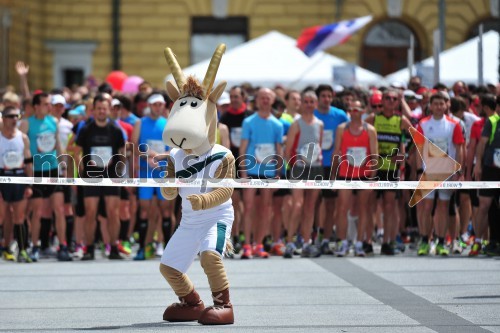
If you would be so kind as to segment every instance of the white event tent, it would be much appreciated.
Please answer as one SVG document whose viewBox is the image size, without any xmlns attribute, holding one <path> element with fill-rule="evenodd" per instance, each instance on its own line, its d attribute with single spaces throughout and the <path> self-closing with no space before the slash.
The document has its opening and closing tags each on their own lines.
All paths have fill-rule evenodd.
<svg viewBox="0 0 500 333">
<path fill-rule="evenodd" d="M 280 84 L 288 88 L 301 89 L 309 85 L 317 85 L 323 83 L 333 84 L 333 66 L 339 66 L 348 65 L 349 63 L 339 58 L 320 51 L 310 58 L 295 46 L 296 40 L 275 30 L 270 32 L 227 51 L 223 57 L 217 75 L 217 81 L 227 80 L 229 87 L 247 82 L 254 86 L 271 87 Z M 354 71 L 357 84 L 367 86 L 374 83 L 378 83 L 382 80 L 381 76 L 355 65 Z M 206 73 L 210 58 L 182 70 L 187 75 L 194 75 L 201 81 Z M 172 78 L 171 74 L 166 77 L 167 81 Z"/>
<path fill-rule="evenodd" d="M 455 82 L 461 80 L 467 83 L 478 84 L 478 36 L 463 43 L 440 53 L 440 82 L 450 86 Z M 498 32 L 492 31 L 483 34 L 483 77 L 484 83 L 498 84 L 499 80 L 498 68 L 499 64 L 499 46 L 500 44 Z M 409 71 L 407 67 L 389 75 L 384 78 L 388 83 L 396 81 L 403 82 L 408 82 L 409 78 Z M 429 57 L 420 63 L 425 66 L 434 66 L 434 61 L 433 57 Z"/>
</svg>

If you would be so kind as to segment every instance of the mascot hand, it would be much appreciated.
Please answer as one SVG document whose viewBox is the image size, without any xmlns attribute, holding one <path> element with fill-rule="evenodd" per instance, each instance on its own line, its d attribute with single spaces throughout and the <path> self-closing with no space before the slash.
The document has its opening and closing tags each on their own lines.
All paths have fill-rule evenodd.
<svg viewBox="0 0 500 333">
<path fill-rule="evenodd" d="M 163 197 L 167 200 L 172 200 L 176 198 L 178 194 L 178 189 L 175 187 L 161 187 L 161 193 Z"/>
<path fill-rule="evenodd" d="M 197 211 L 202 209 L 202 200 L 201 195 L 197 195 L 193 194 L 186 197 L 190 202 L 194 211 Z"/>
</svg>

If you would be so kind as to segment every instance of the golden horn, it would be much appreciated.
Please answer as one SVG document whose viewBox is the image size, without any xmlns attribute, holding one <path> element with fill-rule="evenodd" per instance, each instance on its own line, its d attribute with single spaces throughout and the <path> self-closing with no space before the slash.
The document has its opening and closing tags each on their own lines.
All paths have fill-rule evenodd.
<svg viewBox="0 0 500 333">
<path fill-rule="evenodd" d="M 172 74 L 181 93 L 184 88 L 186 81 L 185 77 L 179 65 L 175 56 L 172 51 L 168 46 L 166 49 L 165 47 L 164 53 L 166 60 L 172 72 Z"/>
<path fill-rule="evenodd" d="M 219 44 L 214 53 L 211 60 L 206 73 L 202 86 L 204 90 L 203 92 L 205 98 L 209 95 L 212 89 L 216 74 L 217 73 L 222 56 L 224 53 L 226 48 L 226 44 Z"/>
</svg>

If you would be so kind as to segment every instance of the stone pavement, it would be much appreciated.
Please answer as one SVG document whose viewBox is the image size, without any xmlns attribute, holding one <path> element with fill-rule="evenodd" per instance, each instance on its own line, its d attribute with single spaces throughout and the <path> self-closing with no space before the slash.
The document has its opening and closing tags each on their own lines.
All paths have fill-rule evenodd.
<svg viewBox="0 0 500 333">
<path fill-rule="evenodd" d="M 19 264 L 0 261 L 0 332 L 161 332 L 399 332 L 500 332 L 500 259 L 454 257 L 446 258 L 429 257 L 419 258 L 413 253 L 407 253 L 403 256 L 363 258 L 335 258 L 327 255 L 317 259 L 304 259 L 297 257 L 291 260 L 279 258 L 244 260 L 225 260 L 231 284 L 232 301 L 235 307 L 235 325 L 220 327 L 205 327 L 194 323 L 170 323 L 161 321 L 165 306 L 175 301 L 175 297 L 158 271 L 159 260 L 113 262 L 100 258 L 94 262 L 59 263 L 52 260 L 44 260 L 35 264 Z M 208 284 L 198 261 L 191 268 L 189 275 L 206 303 L 211 299 Z"/>
</svg>

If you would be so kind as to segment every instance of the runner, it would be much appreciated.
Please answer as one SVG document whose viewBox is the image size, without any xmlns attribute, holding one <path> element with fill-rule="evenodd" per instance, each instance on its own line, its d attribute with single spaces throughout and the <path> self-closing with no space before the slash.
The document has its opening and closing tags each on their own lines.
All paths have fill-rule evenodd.
<svg viewBox="0 0 500 333">
<path fill-rule="evenodd" d="M 283 134 L 283 125 L 272 114 L 272 106 L 275 96 L 274 92 L 267 88 L 262 88 L 257 92 L 256 102 L 258 112 L 247 118 L 243 122 L 240 150 L 240 156 L 245 156 L 245 163 L 241 163 L 242 170 L 240 170 L 241 178 L 266 179 L 279 177 L 283 152 L 282 144 Z M 262 244 L 267 228 L 271 225 L 272 211 L 272 189 L 260 189 L 261 206 L 257 207 L 255 203 L 257 188 L 243 190 L 243 196 L 245 209 L 244 220 L 244 229 L 245 239 L 241 259 L 249 259 L 254 256 L 268 259 L 269 254 L 265 252 Z M 252 234 L 256 245 L 253 250 L 250 242 Z M 260 218 L 254 218 L 257 210 L 260 214 Z"/>
<path fill-rule="evenodd" d="M 32 171 L 31 164 L 32 162 L 29 141 L 28 137 L 16 128 L 17 121 L 20 117 L 20 113 L 19 109 L 9 106 L 4 109 L 2 113 L 3 125 L 1 129 L 0 142 L 0 176 L 5 177 L 32 177 Z M 4 224 L 4 234 L 5 248 L 3 254 L 4 259 L 14 261 L 15 257 L 9 248 L 12 238 L 12 224 L 19 251 L 17 261 L 22 262 L 31 263 L 32 261 L 26 252 L 27 246 L 28 233 L 25 222 L 25 214 L 27 207 L 27 198 L 31 197 L 32 191 L 31 186 L 20 184 L 8 184 L 0 183 L 0 192 L 3 202 L 0 208 L 5 213 Z"/>
<path fill-rule="evenodd" d="M 363 180 L 372 179 L 376 174 L 376 170 L 372 170 L 369 166 L 370 156 L 378 156 L 377 133 L 373 126 L 362 121 L 362 117 L 365 111 L 365 108 L 359 99 L 355 99 L 351 104 L 348 110 L 351 120 L 342 124 L 337 128 L 335 142 L 333 170 L 339 170 L 335 179 L 342 180 Z M 360 204 L 368 202 L 372 190 L 338 190 L 337 225 L 336 223 L 337 238 L 340 240 L 335 255 L 341 258 L 349 254 L 349 245 L 347 239 L 347 225 L 348 212 L 352 200 L 358 200 Z M 359 217 L 357 227 L 357 240 L 354 247 L 355 256 L 364 257 L 366 254 L 363 248 L 363 242 L 365 239 L 365 227 L 370 211 L 362 207 L 359 211 Z M 366 235 L 366 239 L 371 237 L 371 232 Z M 356 193 L 356 198 L 352 197 Z"/>
<path fill-rule="evenodd" d="M 27 134 L 30 142 L 30 150 L 33 157 L 34 178 L 59 177 L 58 158 L 61 154 L 58 131 L 58 122 L 56 118 L 50 115 L 51 103 L 50 96 L 45 93 L 41 93 L 34 96 L 33 100 L 33 104 L 35 111 L 33 115 L 20 123 L 20 129 L 23 133 Z M 56 230 L 60 245 L 56 258 L 60 261 L 71 261 L 72 259 L 69 254 L 66 239 L 66 222 L 64 214 L 64 200 L 63 187 L 56 185 L 34 185 L 31 200 L 31 204 L 33 213 L 31 218 L 32 228 L 31 232 L 33 245 L 31 256 L 33 261 L 38 261 L 39 257 L 39 248 L 38 243 L 40 235 L 47 237 L 43 240 L 48 249 L 49 243 L 48 234 L 49 236 L 51 225 L 51 219 L 43 219 L 40 226 L 42 214 L 51 216 L 51 210 L 54 213 L 56 222 Z"/>
<path fill-rule="evenodd" d="M 307 91 L 300 96 L 302 101 L 301 112 L 301 117 L 296 120 L 290 127 L 288 135 L 288 143 L 285 150 L 285 159 L 289 164 L 291 168 L 291 179 L 310 180 L 323 180 L 323 175 L 321 145 L 323 134 L 323 122 L 314 116 L 314 111 L 317 107 L 318 99 L 314 91 Z M 291 258 L 296 249 L 293 239 L 295 232 L 299 229 L 297 238 L 301 237 L 304 241 L 301 253 L 301 257 L 319 257 L 321 253 L 318 247 L 313 244 L 312 233 L 313 228 L 316 202 L 319 195 L 320 191 L 315 189 L 306 190 L 300 189 L 292 189 L 292 212 L 289 220 L 285 222 L 285 228 L 287 231 L 286 248 L 283 254 L 284 258 Z"/>
<path fill-rule="evenodd" d="M 462 161 L 462 150 L 461 146 L 465 143 L 461 127 L 458 122 L 445 115 L 447 107 L 446 102 L 446 96 L 442 93 L 435 93 L 430 100 L 430 108 L 432 115 L 424 118 L 419 122 L 418 131 L 421 133 L 435 145 L 439 147 L 441 151 L 437 151 L 429 147 L 427 153 L 423 153 L 424 164 L 433 159 L 448 159 L 448 156 L 458 161 Z M 452 194 L 453 190 L 438 189 L 433 191 L 422 200 L 417 207 L 419 225 L 419 229 L 422 240 L 418 250 L 418 255 L 428 255 L 430 251 L 429 238 L 432 232 L 433 219 L 432 213 L 435 195 L 438 193 L 438 197 L 434 216 L 434 232 L 437 236 L 438 242 L 436 246 L 436 255 L 447 256 L 450 252 L 445 246 L 445 240 L 447 224 L 447 216 L 449 201 Z M 423 169 L 422 163 L 422 159 L 417 159 L 417 174 L 421 174 Z M 453 180 L 463 180 L 463 175 L 460 173 L 452 177 Z M 419 151 L 423 151 L 424 142 L 416 141 L 417 146 L 420 146 Z M 429 171 L 424 177 L 432 177 Z"/>
<path fill-rule="evenodd" d="M 122 176 L 119 166 L 119 162 L 124 163 L 124 148 L 125 142 L 122 131 L 114 122 L 108 120 L 111 102 L 107 97 L 102 94 L 94 98 L 94 119 L 88 122 L 81 130 L 76 140 L 76 144 L 82 148 L 82 162 L 80 166 L 82 178 L 115 178 Z M 85 214 L 86 220 L 85 233 L 87 241 L 87 250 L 82 260 L 94 260 L 94 238 L 96 226 L 96 219 L 99 197 L 104 196 L 111 246 L 110 259 L 123 259 L 118 252 L 117 241 L 120 227 L 119 212 L 119 187 L 84 186 L 84 193 Z"/>
</svg>

